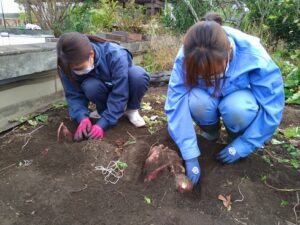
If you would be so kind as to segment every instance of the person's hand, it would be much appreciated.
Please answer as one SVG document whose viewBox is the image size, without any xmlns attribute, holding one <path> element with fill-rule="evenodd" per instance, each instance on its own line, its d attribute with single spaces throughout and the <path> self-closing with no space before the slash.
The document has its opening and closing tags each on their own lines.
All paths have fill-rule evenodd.
<svg viewBox="0 0 300 225">
<path fill-rule="evenodd" d="M 86 118 L 82 119 L 75 133 L 74 139 L 77 141 L 79 141 L 83 139 L 85 137 L 89 137 L 89 132 L 91 131 L 92 125 L 92 124 L 89 118 Z"/>
<path fill-rule="evenodd" d="M 102 139 L 104 136 L 104 132 L 102 128 L 97 124 L 95 124 L 94 126 L 93 124 L 91 131 L 89 135 L 89 139 Z"/>
<path fill-rule="evenodd" d="M 228 146 L 225 148 L 218 154 L 217 159 L 222 163 L 227 164 L 231 164 L 241 159 L 242 158 L 238 153 L 235 148 L 231 146 Z"/>
<path fill-rule="evenodd" d="M 193 185 L 195 185 L 199 182 L 201 174 L 200 166 L 199 163 L 198 158 L 192 158 L 194 159 L 185 160 L 186 170 L 186 174 L 191 181 L 192 181 Z"/>
</svg>

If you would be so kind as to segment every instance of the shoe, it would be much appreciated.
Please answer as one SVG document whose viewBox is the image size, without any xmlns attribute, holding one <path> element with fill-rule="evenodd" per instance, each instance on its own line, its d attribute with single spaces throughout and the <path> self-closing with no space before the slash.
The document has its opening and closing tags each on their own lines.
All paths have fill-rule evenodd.
<svg viewBox="0 0 300 225">
<path fill-rule="evenodd" d="M 136 109 L 137 110 L 127 110 L 125 113 L 125 114 L 128 118 L 131 123 L 135 126 L 138 127 L 142 127 L 146 125 L 144 124 L 146 124 L 144 120 L 139 113 L 140 112 Z"/>
<path fill-rule="evenodd" d="M 207 140 L 210 141 L 214 142 L 217 141 L 220 136 L 220 124 L 218 121 L 216 124 L 208 125 L 201 125 L 200 127 L 201 131 L 200 135 Z"/>
<path fill-rule="evenodd" d="M 209 132 L 201 131 L 200 135 L 204 138 L 209 141 L 216 142 L 218 139 L 220 135 L 220 132 L 219 131 L 215 132 Z"/>
</svg>

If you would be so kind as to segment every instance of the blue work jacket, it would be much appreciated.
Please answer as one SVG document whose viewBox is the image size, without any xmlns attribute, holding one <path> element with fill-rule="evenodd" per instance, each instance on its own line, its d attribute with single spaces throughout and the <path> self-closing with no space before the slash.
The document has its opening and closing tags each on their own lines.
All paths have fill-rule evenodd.
<svg viewBox="0 0 300 225">
<path fill-rule="evenodd" d="M 115 125 L 124 112 L 124 110 L 128 101 L 129 94 L 128 71 L 129 68 L 132 64 L 132 55 L 128 50 L 117 44 L 108 42 L 103 43 L 97 42 L 91 42 L 93 48 L 95 53 L 94 68 L 92 71 L 84 75 L 77 75 L 73 72 L 72 75 L 77 84 L 75 84 L 61 71 L 60 71 L 62 83 L 64 88 L 66 100 L 68 104 L 70 117 L 79 123 L 84 118 L 89 116 L 88 105 L 89 101 L 80 86 L 84 80 L 90 77 L 94 77 L 100 80 L 111 90 L 108 96 L 107 103 L 107 108 L 101 115 L 101 117 L 97 123 L 105 130 L 106 130 L 113 125 Z"/>
<path fill-rule="evenodd" d="M 284 107 L 284 96 L 283 81 L 280 70 L 268 54 L 261 44 L 259 39 L 232 28 L 223 26 L 224 29 L 233 47 L 232 59 L 229 64 L 229 67 L 225 74 L 225 81 L 220 91 L 219 96 L 221 98 L 238 90 L 249 88 L 255 97 L 259 106 L 257 116 L 243 134 L 234 140 L 231 144 L 237 151 L 241 157 L 245 157 L 256 149 L 260 147 L 273 135 L 281 120 Z M 193 121 L 189 107 L 189 99 L 190 89 L 185 84 L 184 53 L 183 46 L 177 54 L 170 79 L 165 107 L 165 111 L 167 115 L 169 132 L 172 138 L 176 143 L 180 150 L 184 160 L 194 158 L 200 156 L 200 150 L 197 143 L 196 133 L 194 128 Z M 194 87 L 204 89 L 208 93 L 213 95 L 215 87 L 206 87 L 203 80 L 199 79 L 198 86 Z M 234 102 L 231 104 L 238 104 Z"/>
</svg>

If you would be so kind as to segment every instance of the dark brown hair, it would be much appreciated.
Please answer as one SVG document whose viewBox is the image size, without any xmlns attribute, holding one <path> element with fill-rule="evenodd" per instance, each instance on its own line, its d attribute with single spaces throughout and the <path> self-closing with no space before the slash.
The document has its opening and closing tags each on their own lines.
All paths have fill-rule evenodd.
<svg viewBox="0 0 300 225">
<path fill-rule="evenodd" d="M 220 15 L 214 12 L 209 12 L 205 14 L 204 17 L 201 18 L 201 21 L 214 21 L 221 25 L 223 24 L 223 21 Z"/>
<path fill-rule="evenodd" d="M 79 64 L 89 59 L 90 52 L 93 48 L 92 47 L 91 42 L 107 42 L 108 40 L 95 36 L 82 34 L 77 32 L 72 32 L 68 33 L 62 34 L 57 43 L 57 63 L 58 73 L 61 74 L 61 70 L 73 83 L 75 79 L 72 79 L 71 73 L 70 64 Z"/>
<path fill-rule="evenodd" d="M 205 86 L 212 86 L 213 82 L 211 78 L 214 78 L 215 82 L 215 94 L 220 88 L 220 79 L 218 79 L 218 75 L 221 71 L 225 74 L 224 61 L 228 62 L 228 54 L 230 47 L 230 43 L 225 32 L 219 23 L 213 21 L 201 21 L 192 26 L 188 31 L 185 36 L 184 41 L 184 57 L 185 55 L 184 63 L 186 71 L 186 82 L 187 86 L 192 87 L 197 85 L 200 77 L 205 80 Z"/>
</svg>

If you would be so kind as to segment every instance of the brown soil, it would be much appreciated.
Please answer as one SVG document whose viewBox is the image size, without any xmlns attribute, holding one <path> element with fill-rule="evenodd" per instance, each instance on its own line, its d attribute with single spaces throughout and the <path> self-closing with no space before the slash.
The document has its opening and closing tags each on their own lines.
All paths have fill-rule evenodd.
<svg viewBox="0 0 300 225">
<path fill-rule="evenodd" d="M 200 161 L 202 172 L 201 182 L 192 193 L 182 194 L 175 190 L 174 179 L 168 172 L 163 172 L 154 182 L 144 183 L 143 165 L 150 147 L 156 143 L 161 143 L 177 151 L 176 146 L 168 135 L 165 124 L 158 125 L 160 129 L 155 133 L 151 135 L 146 128 L 135 128 L 124 118 L 113 128 L 108 131 L 103 141 L 94 141 L 90 140 L 77 143 L 57 143 L 56 134 L 59 125 L 62 120 L 73 133 L 76 127 L 69 119 L 66 109 L 47 111 L 49 118 L 48 123 L 33 134 L 29 142 L 22 151 L 24 137 L 19 134 L 31 132 L 34 128 L 30 128 L 25 131 L 17 130 L 0 139 L 0 225 L 7 225 L 53 225 L 61 225 L 140 224 L 201 224 L 206 225 L 255 224 L 260 225 L 295 224 L 295 216 L 293 208 L 297 201 L 296 192 L 285 192 L 277 191 L 265 185 L 261 179 L 262 175 L 268 176 L 267 182 L 277 188 L 300 188 L 300 175 L 298 171 L 284 165 L 274 163 L 272 167 L 262 159 L 259 152 L 233 165 L 227 166 L 220 165 L 214 158 L 215 154 L 223 148 L 222 144 L 211 143 L 199 138 L 199 143 L 202 150 Z M 105 184 L 101 171 L 96 171 L 95 166 L 107 166 L 110 161 L 120 158 L 128 164 L 123 177 L 115 184 Z M 143 113 L 149 115 L 162 115 L 163 103 L 161 96 L 166 94 L 166 87 L 151 88 L 143 101 L 149 101 L 155 110 Z M 283 127 L 300 124 L 300 108 L 287 106 L 283 122 Z M 227 211 L 222 202 L 217 199 L 219 194 L 230 195 L 233 201 L 231 211 Z M 137 142 L 118 149 L 118 142 L 132 140 L 132 135 Z M 28 166 L 20 165 L 23 160 L 32 160 L 32 164 Z M 151 200 L 151 204 L 147 204 L 144 199 L 147 195 Z M 287 206 L 281 206 L 281 200 L 289 201 Z"/>
</svg>

